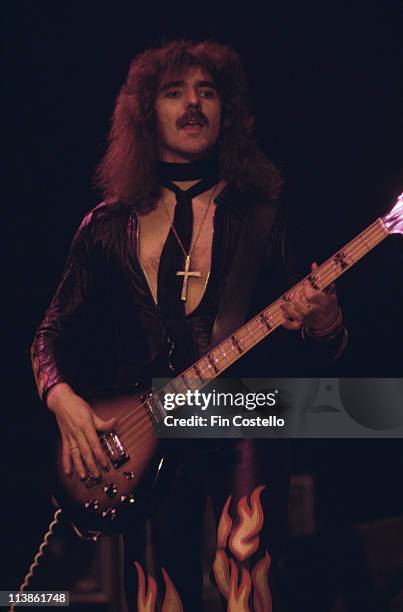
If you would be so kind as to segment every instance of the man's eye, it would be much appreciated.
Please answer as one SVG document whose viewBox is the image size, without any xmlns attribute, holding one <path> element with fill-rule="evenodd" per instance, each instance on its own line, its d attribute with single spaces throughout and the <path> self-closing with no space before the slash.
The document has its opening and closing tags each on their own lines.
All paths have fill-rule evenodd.
<svg viewBox="0 0 403 612">
<path fill-rule="evenodd" d="M 205 98 L 211 98 L 215 97 L 215 93 L 214 90 L 201 90 L 200 93 L 201 96 Z"/>
<path fill-rule="evenodd" d="M 166 96 L 168 98 L 175 98 L 179 97 L 180 93 L 178 90 L 167 91 Z"/>
</svg>

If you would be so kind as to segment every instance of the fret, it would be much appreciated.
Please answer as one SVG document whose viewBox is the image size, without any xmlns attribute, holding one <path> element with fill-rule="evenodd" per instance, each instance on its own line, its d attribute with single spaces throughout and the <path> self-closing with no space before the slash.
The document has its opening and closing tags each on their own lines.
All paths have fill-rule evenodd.
<svg viewBox="0 0 403 612">
<path fill-rule="evenodd" d="M 225 365 L 224 368 L 221 363 L 221 358 L 217 353 L 217 348 L 219 347 L 215 347 L 213 351 L 210 353 L 217 367 L 220 372 L 224 369 L 225 369 Z"/>
<path fill-rule="evenodd" d="M 240 350 L 244 353 L 249 350 L 257 344 L 263 337 L 261 331 L 258 319 L 258 317 L 256 317 L 241 328 L 237 333 L 237 337 L 238 343 L 242 341 L 242 345 L 237 349 Z"/>
<path fill-rule="evenodd" d="M 217 375 L 220 371 L 216 364 L 216 361 L 212 353 L 208 353 L 206 357 L 207 358 L 210 365 L 214 370 L 216 374 L 217 372 Z"/>
<path fill-rule="evenodd" d="M 312 287 L 317 290 L 320 290 L 319 277 L 318 273 L 316 272 L 312 272 L 308 277 L 308 279 Z"/>
<path fill-rule="evenodd" d="M 258 314 L 259 319 L 263 325 L 267 328 L 268 332 L 272 330 L 274 326 L 272 316 L 268 315 L 266 311 L 263 311 L 259 316 Z"/>
<path fill-rule="evenodd" d="M 222 343 L 218 348 L 222 353 L 225 359 L 228 359 L 230 351 L 234 350 L 231 343 L 230 345 L 228 341 L 225 341 L 225 343 Z"/>
<path fill-rule="evenodd" d="M 262 337 L 262 329 L 260 321 L 258 317 L 257 317 L 252 320 L 251 325 L 253 332 L 253 334 L 259 338 L 259 341 Z"/>
<path fill-rule="evenodd" d="M 238 334 L 238 339 L 242 341 L 243 345 L 242 350 L 242 354 L 254 347 L 259 341 L 260 337 L 256 338 L 253 331 L 252 327 L 249 323 L 248 326 L 243 328 Z"/>
<path fill-rule="evenodd" d="M 250 323 L 244 327 L 245 330 L 250 337 L 251 338 L 252 338 L 253 343 L 252 347 L 255 343 L 255 339 L 252 334 L 250 330 Z"/>
<path fill-rule="evenodd" d="M 194 366 L 190 368 L 184 372 L 181 376 L 182 380 L 183 380 L 186 387 L 186 389 L 195 390 L 199 388 L 200 386 L 200 379 L 201 378 L 197 379 L 197 375 L 194 370 Z"/>
<path fill-rule="evenodd" d="M 199 371 L 202 372 L 202 379 L 207 379 L 212 377 L 214 378 L 216 373 L 212 374 L 211 371 L 211 366 L 209 360 L 208 361 L 207 357 L 204 357 L 198 362 L 199 366 Z"/>
<path fill-rule="evenodd" d="M 207 355 L 206 358 L 207 362 L 206 362 L 205 366 L 207 369 L 209 374 L 214 373 L 214 376 L 217 372 L 211 363 Z"/>
<path fill-rule="evenodd" d="M 180 377 L 184 383 L 185 384 L 187 385 L 190 378 L 192 378 L 191 373 L 189 369 L 186 369 L 180 376 Z"/>
<path fill-rule="evenodd" d="M 258 320 L 254 319 L 248 324 L 249 336 L 253 337 L 253 342 L 254 344 L 259 341 L 262 337 L 262 335 L 260 327 Z"/>
<path fill-rule="evenodd" d="M 239 354 L 241 354 L 244 352 L 240 345 L 240 342 L 236 335 L 234 334 L 231 338 L 231 339 L 233 343 L 235 348 L 238 350 Z"/>
<path fill-rule="evenodd" d="M 243 346 L 242 349 L 244 353 L 246 351 L 253 346 L 254 342 L 254 340 L 252 340 L 253 336 L 252 336 L 250 331 L 249 324 L 248 325 L 240 329 L 237 334 L 238 340 L 242 342 Z"/>
<path fill-rule="evenodd" d="M 199 379 L 196 379 L 196 376 L 193 370 L 194 369 L 189 368 L 189 369 L 182 373 L 180 377 L 182 381 L 183 386 L 187 389 L 198 389 L 200 385 Z"/>
<path fill-rule="evenodd" d="M 347 263 L 345 251 L 340 251 L 334 256 L 333 261 L 336 267 L 336 268 L 340 268 L 341 271 L 343 271 L 347 268 L 349 264 Z"/>
<path fill-rule="evenodd" d="M 196 371 L 197 378 L 199 378 L 202 382 L 203 378 L 203 377 L 200 370 L 199 363 L 200 362 L 196 362 L 190 369 L 192 370 L 192 368 L 195 373 Z"/>
<path fill-rule="evenodd" d="M 188 389 L 188 380 L 186 379 L 181 375 L 181 376 L 176 377 L 173 382 L 175 384 L 176 392 L 181 393 Z"/>
<path fill-rule="evenodd" d="M 181 391 L 178 391 L 178 388 L 176 378 L 173 379 L 175 380 L 171 380 L 171 381 L 168 385 L 168 392 L 171 393 L 181 393 Z"/>
<path fill-rule="evenodd" d="M 175 384 L 175 380 L 176 379 L 172 380 L 164 387 L 164 392 L 176 394 L 178 392 Z"/>
</svg>

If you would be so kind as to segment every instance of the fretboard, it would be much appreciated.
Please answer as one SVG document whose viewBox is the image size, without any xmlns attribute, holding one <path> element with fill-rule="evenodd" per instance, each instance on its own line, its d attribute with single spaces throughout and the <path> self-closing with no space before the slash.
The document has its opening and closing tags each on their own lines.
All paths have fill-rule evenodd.
<svg viewBox="0 0 403 612">
<path fill-rule="evenodd" d="M 222 373 L 283 323 L 285 315 L 281 307 L 282 302 L 290 300 L 290 295 L 302 288 L 303 283 L 308 280 L 315 289 L 323 290 L 350 268 L 390 234 L 381 219 L 379 218 L 350 242 L 328 259 L 313 272 L 308 275 L 244 325 L 164 387 L 163 392 L 184 393 L 189 389 L 193 391 L 199 389 Z"/>
</svg>

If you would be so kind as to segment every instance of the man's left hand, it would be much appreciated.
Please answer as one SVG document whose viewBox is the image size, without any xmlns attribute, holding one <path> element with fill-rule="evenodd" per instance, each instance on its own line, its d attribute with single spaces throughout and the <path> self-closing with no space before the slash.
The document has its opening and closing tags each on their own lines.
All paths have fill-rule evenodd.
<svg viewBox="0 0 403 612">
<path fill-rule="evenodd" d="M 289 300 L 282 303 L 281 307 L 286 317 L 281 325 L 290 330 L 297 330 L 304 326 L 314 333 L 319 333 L 332 327 L 336 322 L 340 316 L 336 292 L 334 284 L 330 285 L 325 291 L 321 291 L 314 288 L 308 279 L 298 291 L 288 293 Z M 318 266 L 315 261 L 311 267 L 313 273 L 317 270 Z"/>
</svg>

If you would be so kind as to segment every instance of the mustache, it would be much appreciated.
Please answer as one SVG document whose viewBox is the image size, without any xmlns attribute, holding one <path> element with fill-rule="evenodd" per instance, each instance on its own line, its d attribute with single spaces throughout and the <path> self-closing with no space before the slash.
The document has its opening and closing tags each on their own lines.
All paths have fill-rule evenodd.
<svg viewBox="0 0 403 612">
<path fill-rule="evenodd" d="M 208 124 L 208 120 L 205 116 L 200 110 L 195 109 L 191 109 L 185 113 L 178 119 L 176 123 L 179 128 L 184 127 L 187 123 L 191 121 L 199 123 L 203 126 Z"/>
</svg>

